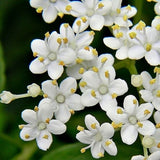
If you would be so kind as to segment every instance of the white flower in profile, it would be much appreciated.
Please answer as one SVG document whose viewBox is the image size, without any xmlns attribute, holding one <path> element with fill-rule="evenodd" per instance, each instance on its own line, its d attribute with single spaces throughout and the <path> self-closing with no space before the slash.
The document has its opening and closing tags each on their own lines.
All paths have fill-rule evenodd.
<svg viewBox="0 0 160 160">
<path fill-rule="evenodd" d="M 65 123 L 70 119 L 72 113 L 73 115 L 74 113 L 74 111 L 78 111 L 84 109 L 84 107 L 81 103 L 81 97 L 80 95 L 75 93 L 77 88 L 77 83 L 75 79 L 71 77 L 67 77 L 67 78 L 63 80 L 60 84 L 60 86 L 58 86 L 56 81 L 54 79 L 53 81 L 51 80 L 44 81 L 42 84 L 42 90 L 44 93 L 44 97 L 45 97 L 42 101 L 41 99 L 41 103 L 46 103 L 53 109 L 55 116 L 55 118 Z"/>
<path fill-rule="evenodd" d="M 51 23 L 55 21 L 57 17 L 58 14 L 61 18 L 62 18 L 64 14 L 65 12 L 66 14 L 65 7 L 69 2 L 68 0 L 30 0 L 30 3 L 31 7 L 36 8 L 37 13 L 42 13 L 42 16 L 45 22 L 47 23 Z"/>
<path fill-rule="evenodd" d="M 155 78 L 152 78 L 150 74 L 146 71 L 143 71 L 141 74 L 142 78 L 142 81 L 144 89 L 143 89 L 139 91 L 143 100 L 147 102 L 151 102 L 152 103 L 156 110 L 160 111 L 160 76 L 157 72 L 157 74 Z M 157 68 L 156 66 L 155 71 Z"/>
<path fill-rule="evenodd" d="M 147 157 L 145 157 L 141 155 L 134 156 L 130 159 L 133 160 L 160 160 L 160 151 L 157 151 L 151 154 Z"/>
<path fill-rule="evenodd" d="M 86 150 L 87 149 L 91 148 L 91 153 L 94 158 L 100 158 L 104 156 L 104 151 L 105 151 L 110 155 L 115 156 L 117 153 L 117 148 L 115 144 L 112 139 L 112 138 L 114 134 L 114 128 L 108 123 L 103 123 L 101 126 L 99 123 L 92 115 L 89 114 L 85 116 L 85 123 L 88 130 L 84 129 L 83 127 L 79 126 L 76 128 L 81 132 L 77 133 L 76 138 L 82 143 L 87 144 L 89 145 L 81 149 L 81 153 L 84 153 Z"/>
<path fill-rule="evenodd" d="M 99 69 L 100 70 L 86 71 L 82 76 L 82 78 L 79 84 L 82 92 L 81 100 L 83 105 L 86 106 L 93 106 L 99 103 L 101 107 L 105 112 L 106 110 L 107 112 L 108 108 L 113 107 L 117 105 L 117 101 L 116 100 L 117 96 L 123 95 L 123 94 L 127 92 L 128 88 L 127 83 L 123 80 L 119 78 L 117 79 L 115 79 L 115 71 L 113 67 L 114 66 L 108 65 L 110 66 L 104 66 Z"/>
<path fill-rule="evenodd" d="M 25 122 L 29 124 L 21 125 L 19 125 L 19 128 L 22 129 L 20 133 L 20 136 L 22 140 L 26 141 L 30 141 L 36 139 L 37 144 L 39 148 L 43 150 L 47 150 L 50 146 L 53 140 L 52 138 L 52 134 L 58 135 L 62 134 L 66 131 L 66 127 L 61 121 L 52 119 L 53 113 L 53 111 L 51 107 L 45 104 L 42 105 L 42 107 L 40 103 L 39 107 L 41 108 L 35 107 L 35 110 L 27 109 L 22 112 L 22 117 Z"/>
<path fill-rule="evenodd" d="M 64 66 L 68 65 L 74 62 L 76 58 L 76 55 L 73 49 L 69 48 L 62 48 L 61 46 L 63 42 L 59 34 L 55 31 L 54 30 L 51 34 L 47 33 L 45 35 L 45 40 L 38 39 L 34 39 L 31 43 L 31 47 L 33 54 L 34 57 L 37 57 L 31 62 L 29 67 L 32 73 L 37 74 L 41 74 L 47 71 L 48 71 L 48 75 L 53 79 L 58 79 L 62 74 L 64 70 Z"/>
<path fill-rule="evenodd" d="M 155 130 L 155 127 L 153 123 L 148 120 L 151 116 L 154 108 L 151 103 L 144 103 L 140 105 L 139 105 L 137 100 L 135 96 L 131 95 L 129 95 L 125 97 L 123 105 L 124 108 L 120 107 L 111 108 L 107 113 L 108 117 L 115 123 L 113 124 L 122 124 L 121 133 L 121 137 L 123 142 L 129 145 L 133 144 L 136 140 L 139 132 L 142 135 L 150 135 L 154 134 Z"/>
<path fill-rule="evenodd" d="M 83 24 L 80 27 L 80 32 L 84 31 L 89 25 L 93 30 L 98 30 L 98 31 L 102 29 L 105 23 L 105 20 L 104 15 L 108 14 L 110 11 L 112 4 L 113 3 L 109 0 L 100 0 L 102 1 L 94 0 L 82 0 L 81 2 L 75 1 L 69 3 L 66 7 L 66 11 L 72 15 L 79 18 L 75 19 L 74 28 L 78 28 L 77 27 L 76 25 L 78 21 L 79 22 Z"/>
<path fill-rule="evenodd" d="M 160 1 L 158 0 L 151 0 L 157 3 L 154 5 L 154 10 L 157 15 L 160 15 Z"/>
</svg>

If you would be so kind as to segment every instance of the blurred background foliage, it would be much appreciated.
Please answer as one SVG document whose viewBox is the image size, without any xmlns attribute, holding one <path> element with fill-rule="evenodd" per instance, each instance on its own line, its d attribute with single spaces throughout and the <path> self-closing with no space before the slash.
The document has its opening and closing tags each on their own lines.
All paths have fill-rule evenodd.
<svg viewBox="0 0 160 160">
<path fill-rule="evenodd" d="M 64 22 L 68 22 L 72 25 L 74 18 L 66 15 L 61 19 L 58 17 L 54 23 L 50 24 L 46 24 L 42 19 L 41 14 L 37 14 L 34 9 L 30 7 L 28 0 L 0 0 L 0 91 L 4 90 L 8 90 L 14 93 L 19 94 L 27 92 L 26 86 L 34 82 L 40 85 L 45 80 L 49 79 L 48 74 L 39 75 L 35 75 L 30 72 L 28 67 L 33 58 L 30 46 L 31 41 L 36 38 L 43 39 L 46 32 L 55 30 L 59 31 L 60 24 Z M 99 106 L 87 108 L 83 111 L 75 113 L 67 124 L 67 132 L 60 136 L 53 136 L 53 143 L 49 150 L 45 152 L 38 149 L 35 141 L 29 142 L 23 142 L 19 137 L 19 132 L 18 125 L 24 123 L 21 117 L 21 112 L 25 109 L 32 109 L 36 106 L 42 97 L 36 98 L 27 98 L 14 101 L 7 105 L 0 103 L 0 160 L 49 160 L 63 160 L 64 158 L 67 160 L 92 160 L 89 149 L 83 154 L 80 153 L 80 149 L 85 146 L 77 142 L 75 136 L 77 132 L 76 127 L 80 125 L 84 126 L 84 118 L 87 113 L 90 113 L 95 116 L 100 123 L 106 122 L 106 121 L 110 122 L 105 113 L 101 111 Z M 137 154 L 142 154 L 142 148 L 139 140 L 133 145 L 129 146 L 122 144 L 118 131 L 113 138 L 117 145 L 119 151 L 117 157 L 111 157 L 106 154 L 102 159 L 119 160 L 125 160 L 130 159 L 131 156 Z M 123 0 L 123 5 L 133 4 L 138 9 L 138 13 L 133 20 L 134 24 L 141 20 L 145 21 L 148 26 L 155 15 L 153 9 L 154 3 L 147 3 L 146 0 Z M 103 45 L 103 37 L 106 36 L 111 35 L 106 27 L 100 32 L 96 32 L 95 39 L 92 46 L 97 48 L 98 53 L 115 53 Z M 117 71 L 117 77 L 119 77 L 126 80 L 130 89 L 128 93 L 137 94 L 135 89 L 131 89 L 129 72 L 125 69 L 121 69 Z M 151 68 L 143 59 L 137 62 L 137 66 L 139 73 L 147 68 Z M 123 96 L 118 99 L 120 104 L 122 104 Z"/>
</svg>

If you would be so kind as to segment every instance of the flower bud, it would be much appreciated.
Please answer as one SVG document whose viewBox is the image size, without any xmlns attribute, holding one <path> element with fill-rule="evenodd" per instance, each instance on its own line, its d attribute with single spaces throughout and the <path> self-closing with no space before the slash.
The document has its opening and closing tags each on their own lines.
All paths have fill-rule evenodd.
<svg viewBox="0 0 160 160">
<path fill-rule="evenodd" d="M 150 148 L 154 146 L 155 146 L 156 142 L 155 144 L 155 140 L 154 137 L 150 136 L 144 136 L 143 140 L 142 141 L 142 145 L 146 148 Z"/>
<path fill-rule="evenodd" d="M 142 84 L 142 76 L 140 75 L 132 75 L 131 78 L 131 84 L 135 87 L 140 87 Z"/>
<path fill-rule="evenodd" d="M 29 95 L 33 97 L 37 97 L 40 93 L 41 91 L 40 86 L 34 83 L 32 84 L 27 86 L 28 92 Z"/>
<path fill-rule="evenodd" d="M 2 103 L 9 104 L 14 98 L 14 96 L 11 92 L 7 91 L 3 91 L 0 95 L 0 102 Z"/>
</svg>

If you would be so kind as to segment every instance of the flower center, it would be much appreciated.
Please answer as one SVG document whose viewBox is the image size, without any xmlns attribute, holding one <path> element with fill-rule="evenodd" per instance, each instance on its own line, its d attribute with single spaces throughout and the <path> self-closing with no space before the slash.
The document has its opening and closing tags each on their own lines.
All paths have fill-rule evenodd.
<svg viewBox="0 0 160 160">
<path fill-rule="evenodd" d="M 59 103 L 64 103 L 65 101 L 65 96 L 61 94 L 59 94 L 58 96 L 57 94 L 56 101 Z"/>
<path fill-rule="evenodd" d="M 49 0 L 51 3 L 55 3 L 57 1 L 55 0 Z"/>
<path fill-rule="evenodd" d="M 38 129 L 40 130 L 44 130 L 46 128 L 46 124 L 44 122 L 40 122 L 38 125 Z"/>
<path fill-rule="evenodd" d="M 137 122 L 137 118 L 134 116 L 130 116 L 128 119 L 131 124 L 135 125 Z"/>
<path fill-rule="evenodd" d="M 48 58 L 52 61 L 56 59 L 57 57 L 55 53 L 50 53 L 48 56 Z"/>
<path fill-rule="evenodd" d="M 102 136 L 99 132 L 93 137 L 96 142 L 97 142 L 102 140 Z"/>
<path fill-rule="evenodd" d="M 102 96 L 103 95 L 105 94 L 109 91 L 108 90 L 107 86 L 103 85 L 101 85 L 98 89 L 98 90 Z"/>
</svg>

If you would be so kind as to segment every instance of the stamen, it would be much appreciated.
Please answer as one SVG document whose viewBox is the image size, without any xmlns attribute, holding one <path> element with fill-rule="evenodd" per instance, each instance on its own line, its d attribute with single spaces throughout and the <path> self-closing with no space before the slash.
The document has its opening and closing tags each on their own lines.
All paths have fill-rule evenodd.
<svg viewBox="0 0 160 160">
<path fill-rule="evenodd" d="M 48 139 L 49 136 L 48 135 L 44 135 L 43 137 L 44 139 Z"/>
<path fill-rule="evenodd" d="M 108 59 L 107 57 L 103 57 L 101 60 L 101 63 L 105 63 Z"/>
<path fill-rule="evenodd" d="M 41 62 L 45 61 L 44 60 L 44 58 L 42 57 L 38 57 L 38 60 Z"/>
<path fill-rule="evenodd" d="M 79 84 L 81 87 L 85 87 L 87 84 L 85 81 L 81 81 Z"/>
<path fill-rule="evenodd" d="M 76 89 L 72 88 L 71 91 L 71 93 L 75 93 L 76 91 Z"/>
<path fill-rule="evenodd" d="M 124 15 L 123 18 L 124 21 L 127 21 L 128 20 L 128 16 L 126 15 Z"/>
<path fill-rule="evenodd" d="M 68 25 L 70 24 L 66 23 L 64 24 L 63 24 L 65 28 L 68 28 L 70 26 Z"/>
<path fill-rule="evenodd" d="M 156 94 L 157 97 L 160 97 L 160 90 L 158 90 Z"/>
<path fill-rule="evenodd" d="M 90 36 L 94 36 L 95 34 L 95 32 L 94 31 L 90 31 L 89 34 Z"/>
<path fill-rule="evenodd" d="M 50 120 L 48 117 L 45 121 L 45 122 L 49 124 Z"/>
<path fill-rule="evenodd" d="M 65 9 L 68 13 L 69 12 L 72 10 L 72 6 L 71 5 L 67 5 Z"/>
<path fill-rule="evenodd" d="M 157 148 L 160 148 L 160 141 L 157 145 Z"/>
<path fill-rule="evenodd" d="M 58 12 L 58 14 L 57 15 L 61 18 L 63 18 L 64 14 L 63 12 Z"/>
<path fill-rule="evenodd" d="M 144 112 L 144 115 L 147 115 L 151 113 L 150 111 L 146 109 Z"/>
<path fill-rule="evenodd" d="M 122 123 L 118 123 L 112 122 L 111 124 L 114 129 L 121 128 L 122 127 Z"/>
<path fill-rule="evenodd" d="M 84 127 L 78 125 L 77 128 L 78 131 L 84 131 Z"/>
<path fill-rule="evenodd" d="M 28 135 L 27 133 L 25 136 L 25 139 L 29 139 L 30 137 L 29 133 Z"/>
<path fill-rule="evenodd" d="M 145 46 L 146 51 L 148 52 L 152 49 L 152 45 L 149 43 L 148 42 Z"/>
<path fill-rule="evenodd" d="M 77 26 L 81 26 L 81 21 L 79 20 L 76 22 Z"/>
<path fill-rule="evenodd" d="M 137 38 L 136 37 L 137 34 L 134 32 L 130 32 L 129 35 L 131 39 Z"/>
<path fill-rule="evenodd" d="M 155 27 L 157 31 L 160 31 L 160 24 L 159 24 Z"/>
<path fill-rule="evenodd" d="M 105 142 L 105 145 L 108 146 L 112 143 L 112 142 L 108 140 L 108 141 Z"/>
<path fill-rule="evenodd" d="M 98 152 L 98 156 L 101 157 L 99 158 L 104 157 L 104 154 L 100 152 L 99 154 Z"/>
<path fill-rule="evenodd" d="M 37 57 L 38 53 L 37 52 L 33 52 L 33 57 Z"/>
<path fill-rule="evenodd" d="M 71 109 L 70 112 L 72 115 L 75 114 L 74 110 Z"/>
<path fill-rule="evenodd" d="M 42 13 L 43 9 L 44 8 L 40 7 L 36 9 L 37 14 L 38 13 Z"/>
<path fill-rule="evenodd" d="M 120 28 L 120 26 L 116 24 L 112 26 L 112 28 L 115 32 L 115 30 L 119 30 Z"/>
<path fill-rule="evenodd" d="M 131 11 L 131 6 L 129 5 L 125 8 L 130 11 Z"/>
<path fill-rule="evenodd" d="M 87 150 L 84 148 L 83 148 L 79 151 L 82 153 L 83 153 Z"/>
<path fill-rule="evenodd" d="M 99 3 L 98 6 L 99 10 L 100 9 L 104 7 L 104 4 L 103 3 Z"/>
<path fill-rule="evenodd" d="M 64 66 L 65 65 L 63 61 L 60 61 L 59 64 L 60 65 Z"/>
<path fill-rule="evenodd" d="M 35 106 L 34 109 L 35 113 L 36 112 L 39 110 L 38 106 Z"/>
<path fill-rule="evenodd" d="M 122 11 L 118 8 L 117 7 L 116 11 L 119 15 L 121 12 Z"/>
<path fill-rule="evenodd" d="M 69 43 L 68 42 L 68 38 L 64 37 L 66 38 L 63 38 L 64 45 L 65 44 Z"/>
<path fill-rule="evenodd" d="M 82 22 L 85 23 L 86 23 L 87 20 L 86 17 L 81 17 Z"/>
<path fill-rule="evenodd" d="M 96 49 L 92 49 L 92 52 L 95 57 L 96 55 L 97 57 L 98 53 Z"/>
<path fill-rule="evenodd" d="M 49 32 L 46 32 L 45 35 L 46 38 L 49 38 L 50 34 Z"/>
<path fill-rule="evenodd" d="M 79 71 L 80 74 L 83 74 L 85 70 L 83 69 L 85 68 L 80 68 Z"/>
<path fill-rule="evenodd" d="M 112 94 L 112 99 L 116 98 L 118 95 L 115 93 Z"/>
<path fill-rule="evenodd" d="M 117 114 L 123 114 L 123 110 L 120 108 L 117 109 Z"/>
<path fill-rule="evenodd" d="M 92 67 L 92 69 L 94 72 L 98 72 L 99 71 L 97 67 L 93 66 L 95 67 Z"/>
<path fill-rule="evenodd" d="M 23 129 L 24 125 L 19 125 L 19 127 L 18 125 L 19 129 Z"/>
<path fill-rule="evenodd" d="M 159 67 L 155 67 L 154 69 L 154 73 L 158 73 L 159 75 L 160 71 L 160 68 Z"/>
<path fill-rule="evenodd" d="M 135 98 L 133 101 L 133 104 L 137 104 L 137 100 Z"/>
<path fill-rule="evenodd" d="M 84 49 L 90 51 L 90 50 L 89 46 L 85 46 Z"/>
<path fill-rule="evenodd" d="M 91 124 L 91 128 L 94 129 L 96 129 L 96 123 L 92 123 L 94 124 Z"/>
<path fill-rule="evenodd" d="M 44 99 L 45 98 L 48 98 L 48 95 L 47 94 L 43 94 Z"/>
<path fill-rule="evenodd" d="M 156 79 L 153 79 L 149 81 L 150 84 L 154 84 L 156 81 Z"/>
<path fill-rule="evenodd" d="M 156 126 L 156 128 L 160 128 L 160 123 L 157 123 Z"/>
<path fill-rule="evenodd" d="M 93 91 L 92 89 L 91 94 L 94 98 L 95 96 L 96 98 L 96 94 L 94 90 Z"/>
<path fill-rule="evenodd" d="M 105 77 L 108 78 L 109 78 L 109 71 L 106 71 L 105 73 Z"/>
<path fill-rule="evenodd" d="M 62 41 L 61 38 L 57 38 L 57 44 L 58 42 L 61 46 Z"/>
<path fill-rule="evenodd" d="M 122 38 L 123 36 L 123 32 L 119 32 L 114 36 L 117 38 Z"/>
<path fill-rule="evenodd" d="M 137 122 L 137 124 L 141 129 L 143 126 L 144 125 L 140 122 Z"/>
<path fill-rule="evenodd" d="M 56 80 L 52 80 L 52 84 L 55 85 L 57 85 L 57 81 Z"/>
</svg>

